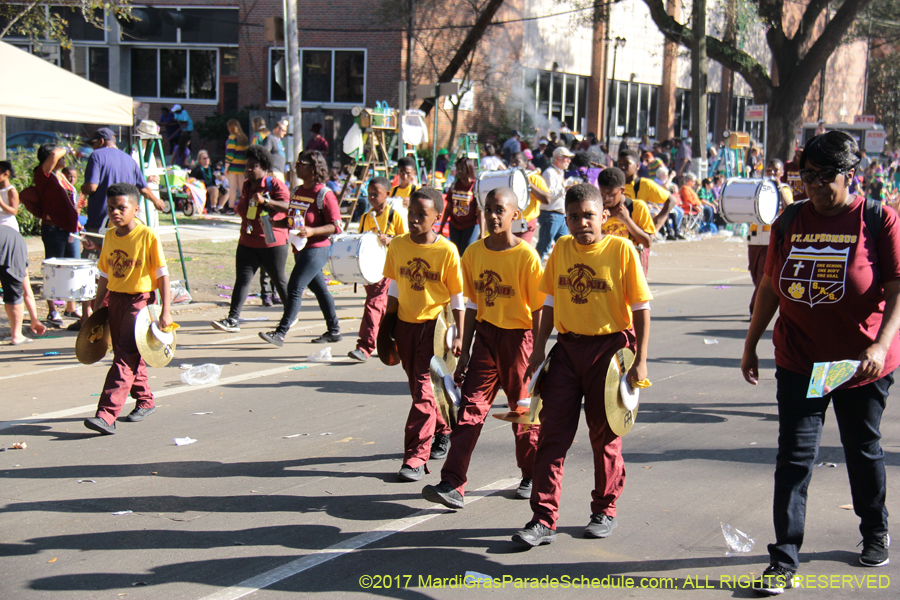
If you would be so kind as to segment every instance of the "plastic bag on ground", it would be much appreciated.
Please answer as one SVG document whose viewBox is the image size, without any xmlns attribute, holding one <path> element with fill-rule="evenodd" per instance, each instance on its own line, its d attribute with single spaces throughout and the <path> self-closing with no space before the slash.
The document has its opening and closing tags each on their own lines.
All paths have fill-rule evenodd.
<svg viewBox="0 0 900 600">
<path fill-rule="evenodd" d="M 188 370 L 183 372 L 181 376 L 181 381 L 186 384 L 191 385 L 202 385 L 214 383 L 219 380 L 223 367 L 219 365 L 211 364 L 205 364 L 193 367 Z"/>
<path fill-rule="evenodd" d="M 308 362 L 319 362 L 324 363 L 331 362 L 333 357 L 332 358 L 331 347 L 327 347 L 324 349 L 316 352 L 308 356 L 307 359 Z"/>
<path fill-rule="evenodd" d="M 750 553 L 756 542 L 745 533 L 727 524 L 720 523 L 725 540 L 729 550 L 729 554 L 734 553 Z"/>
<path fill-rule="evenodd" d="M 192 297 L 182 282 L 178 280 L 170 281 L 171 299 L 172 304 L 180 304 L 189 303 L 192 301 Z"/>
</svg>

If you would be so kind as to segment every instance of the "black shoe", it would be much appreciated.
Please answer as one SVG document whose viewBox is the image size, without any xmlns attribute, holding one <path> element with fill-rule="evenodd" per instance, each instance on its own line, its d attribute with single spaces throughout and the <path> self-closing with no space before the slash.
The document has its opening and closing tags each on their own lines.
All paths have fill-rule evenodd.
<svg viewBox="0 0 900 600">
<path fill-rule="evenodd" d="M 859 559 L 860 563 L 864 566 L 871 567 L 880 567 L 889 564 L 889 555 L 888 548 L 890 544 L 890 537 L 888 533 L 882 536 L 865 539 L 861 542 L 863 549 Z"/>
<path fill-rule="evenodd" d="M 313 343 L 331 343 L 341 341 L 342 337 L 342 333 L 334 333 L 326 332 L 326 333 L 310 341 Z"/>
<path fill-rule="evenodd" d="M 418 481 L 422 478 L 424 471 L 424 465 L 414 468 L 411 467 L 406 464 L 403 464 L 398 474 L 398 480 L 405 482 L 413 482 Z"/>
<path fill-rule="evenodd" d="M 523 478 L 520 483 L 520 484 L 516 490 L 514 498 L 518 499 L 530 499 L 532 491 L 532 479 L 528 478 Z"/>
<path fill-rule="evenodd" d="M 679 233 L 675 236 L 677 240 L 686 240 L 687 238 L 683 234 Z"/>
<path fill-rule="evenodd" d="M 767 596 L 780 595 L 786 590 L 791 589 L 794 572 L 780 565 L 771 564 L 765 570 L 760 579 L 753 581 L 753 589 L 759 595 Z"/>
<path fill-rule="evenodd" d="M 80 320 L 79 320 L 72 323 L 66 327 L 67 332 L 68 331 L 79 332 L 81 329 L 81 325 L 82 325 Z"/>
<path fill-rule="evenodd" d="M 138 408 L 136 407 L 131 413 L 122 419 L 123 421 L 130 422 L 139 422 L 148 416 L 156 411 L 156 407 L 142 408 Z"/>
<path fill-rule="evenodd" d="M 556 531 L 536 521 L 533 521 L 526 524 L 525 528 L 515 533 L 512 537 L 512 541 L 528 547 L 535 547 L 541 545 L 552 543 L 555 539 L 556 535 Z"/>
<path fill-rule="evenodd" d="M 269 307 L 273 306 L 273 301 L 271 296 L 267 294 L 263 294 L 261 299 L 262 301 L 262 305 L 265 307 Z"/>
<path fill-rule="evenodd" d="M 587 538 L 602 539 L 608 537 L 617 526 L 617 519 L 608 515 L 599 513 L 595 513 L 591 515 L 590 521 L 583 534 Z"/>
<path fill-rule="evenodd" d="M 80 314 L 76 311 L 64 311 L 63 316 L 67 318 L 77 319 L 81 319 L 82 315 Z"/>
<path fill-rule="evenodd" d="M 272 332 L 259 332 L 258 336 L 265 341 L 269 343 L 278 347 L 283 347 L 284 343 L 284 336 L 274 331 Z"/>
<path fill-rule="evenodd" d="M 226 318 L 216 321 L 211 321 L 210 324 L 213 328 L 230 333 L 236 333 L 240 331 L 240 325 L 238 319 Z"/>
<path fill-rule="evenodd" d="M 102 434 L 103 435 L 114 435 L 116 432 L 115 423 L 108 425 L 102 418 L 96 417 L 85 419 L 84 423 L 85 427 Z"/>
<path fill-rule="evenodd" d="M 675 235 L 673 235 L 669 234 L 671 235 L 666 235 L 665 238 L 666 241 L 674 241 L 677 239 Z"/>
<path fill-rule="evenodd" d="M 449 435 L 443 434 L 435 434 L 432 442 L 431 449 L 430 458 L 435 460 L 446 458 L 450 445 L 450 440 Z"/>
<path fill-rule="evenodd" d="M 359 362 L 366 362 L 368 359 L 367 355 L 360 349 L 356 349 L 349 352 L 348 355 L 350 358 Z"/>
<path fill-rule="evenodd" d="M 452 509 L 463 509 L 465 505 L 463 497 L 452 485 L 445 481 L 441 481 L 437 486 L 428 485 L 423 488 L 422 493 L 423 498 L 433 503 L 440 504 Z"/>
</svg>

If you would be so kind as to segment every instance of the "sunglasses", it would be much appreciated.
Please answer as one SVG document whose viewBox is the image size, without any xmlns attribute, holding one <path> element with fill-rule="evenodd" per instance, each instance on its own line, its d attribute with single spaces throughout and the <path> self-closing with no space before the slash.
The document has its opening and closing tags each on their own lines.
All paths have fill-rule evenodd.
<svg viewBox="0 0 900 600">
<path fill-rule="evenodd" d="M 845 174 L 845 171 L 837 169 L 826 169 L 821 171 L 817 171 L 810 169 L 801 169 L 799 172 L 799 176 L 802 182 L 808 184 L 812 184 L 818 178 L 819 181 L 824 184 L 829 184 L 835 181 L 839 175 Z"/>
</svg>

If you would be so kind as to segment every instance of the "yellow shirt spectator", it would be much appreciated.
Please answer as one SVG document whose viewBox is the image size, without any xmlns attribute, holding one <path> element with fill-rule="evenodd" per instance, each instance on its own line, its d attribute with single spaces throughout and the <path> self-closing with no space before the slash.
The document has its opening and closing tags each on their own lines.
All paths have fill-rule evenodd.
<svg viewBox="0 0 900 600">
<path fill-rule="evenodd" d="M 632 220 L 644 231 L 652 237 L 656 232 L 652 217 L 646 203 L 640 200 L 632 200 L 633 208 L 631 215 Z M 602 227 L 602 233 L 621 237 L 634 241 L 624 223 L 614 217 L 610 217 Z"/>
</svg>

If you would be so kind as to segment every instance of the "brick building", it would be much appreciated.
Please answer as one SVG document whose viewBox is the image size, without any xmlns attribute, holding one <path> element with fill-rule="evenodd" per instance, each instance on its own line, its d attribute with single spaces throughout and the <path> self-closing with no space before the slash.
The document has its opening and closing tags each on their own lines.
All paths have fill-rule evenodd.
<svg viewBox="0 0 900 600">
<path fill-rule="evenodd" d="M 554 0 L 507 0 L 492 20 L 502 24 L 489 27 L 462 82 L 465 94 L 440 102 L 440 144 L 447 145 L 455 114 L 457 132 L 478 131 L 484 139 L 505 138 L 510 129 L 558 128 L 563 122 L 574 131 L 592 131 L 615 144 L 625 133 L 634 139 L 646 134 L 653 140 L 682 136 L 690 129 L 690 54 L 664 41 L 641 0 L 612 3 L 608 22 L 592 23 L 592 12 Z M 282 3 L 274 0 L 153 0 L 151 9 L 137 4 L 134 11 L 145 18 L 129 35 L 107 14 L 105 31 L 86 25 L 79 13 L 54 6 L 47 10 L 64 12 L 70 23 L 71 50 L 14 39 L 8 41 L 149 106 L 151 118 L 158 119 L 161 107 L 181 104 L 196 122 L 246 106 L 275 115 L 285 111 L 284 92 L 275 81 L 275 64 L 284 54 L 279 44 L 265 41 L 265 20 L 282 14 Z M 406 78 L 405 0 L 298 0 L 304 135 L 313 122 L 325 123 L 325 137 L 338 142 L 352 122 L 349 109 L 383 100 L 396 107 L 399 99 L 398 82 Z M 413 84 L 434 82 L 475 19 L 474 6 L 485 6 L 486 0 L 417 0 Z M 822 95 L 817 83 L 807 99 L 806 120 L 846 121 L 863 112 L 867 47 L 863 41 L 842 46 L 828 62 L 825 78 L 830 92 Z M 724 130 L 747 130 L 759 137 L 758 125 L 743 122 L 744 107 L 752 102 L 749 85 L 711 60 L 709 68 L 709 128 L 717 137 Z M 763 35 L 748 35 L 739 42 L 762 61 L 768 61 Z M 710 4 L 710 31 L 720 28 L 729 0 Z M 681 17 L 684 0 L 668 0 L 669 13 Z M 222 155 L 225 149 L 209 148 L 214 155 Z M 609 41 L 624 37 L 624 46 Z M 803 4 L 791 4 L 798 15 Z"/>
</svg>

